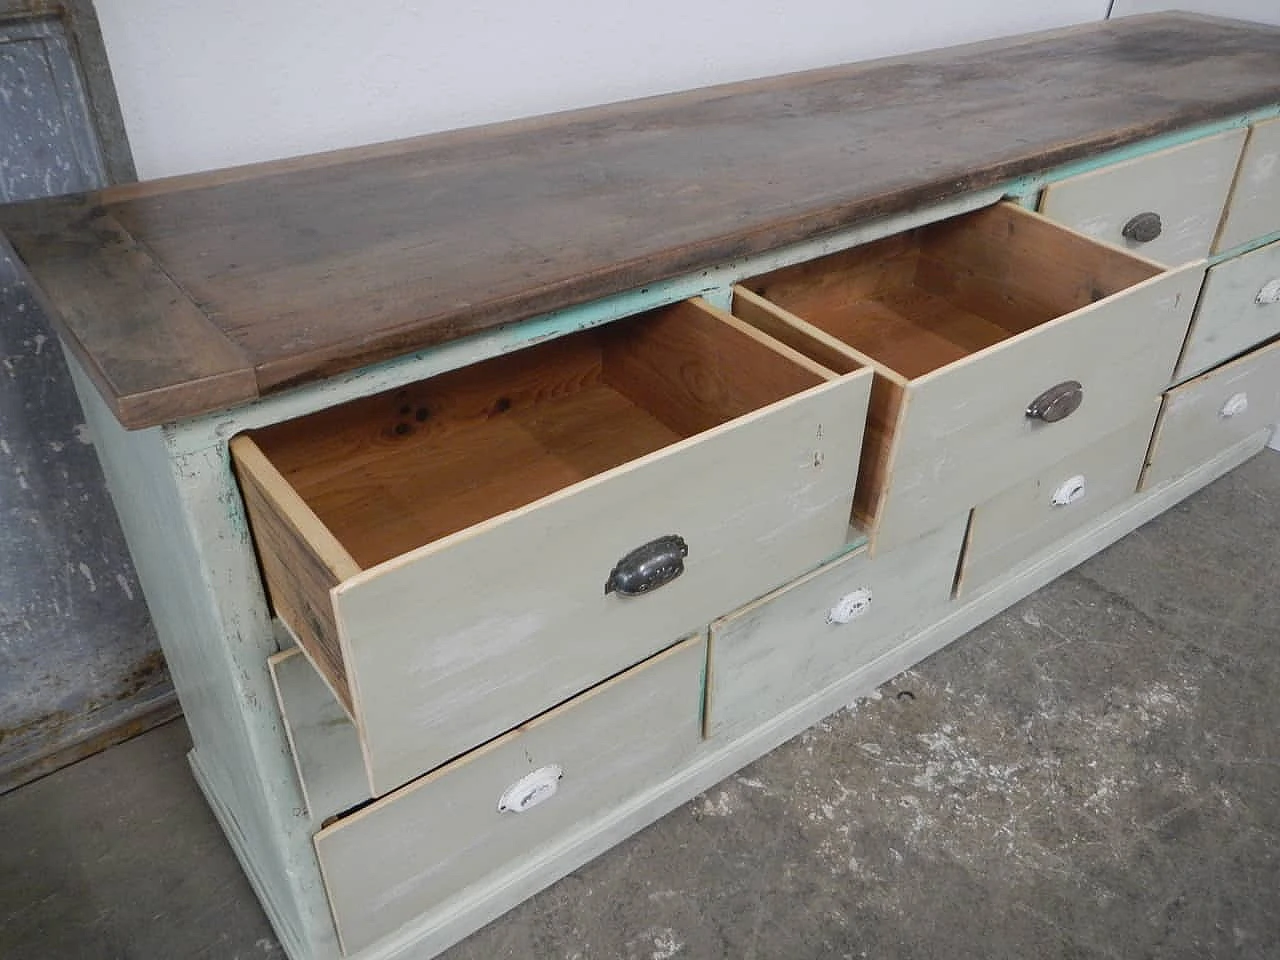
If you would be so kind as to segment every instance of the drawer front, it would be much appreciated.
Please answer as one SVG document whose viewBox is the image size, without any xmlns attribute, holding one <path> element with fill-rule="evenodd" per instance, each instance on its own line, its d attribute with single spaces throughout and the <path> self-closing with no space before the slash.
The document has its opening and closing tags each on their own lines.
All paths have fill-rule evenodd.
<svg viewBox="0 0 1280 960">
<path fill-rule="evenodd" d="M 970 596 L 1075 531 L 1135 495 L 1161 400 L 1150 400 L 1148 412 L 1129 425 L 1006 490 L 976 508 L 972 513 L 957 590 L 958 595 Z"/>
<path fill-rule="evenodd" d="M 641 660 L 737 606 L 824 561 L 845 542 L 871 377 L 866 371 L 802 393 L 698 438 L 443 540 L 341 583 L 333 592 L 338 631 L 375 796 L 381 795 Z M 638 547 L 673 534 L 686 542 L 685 573 L 645 595 L 624 596 L 605 587 L 616 564 Z"/>
<path fill-rule="evenodd" d="M 370 799 L 369 786 L 365 775 L 358 732 L 315 668 L 296 646 L 269 657 L 268 663 L 289 746 L 305 803 L 313 824 L 319 825 Z"/>
<path fill-rule="evenodd" d="M 1180 381 L 1199 374 L 1275 336 L 1280 333 L 1280 241 L 1224 262 L 1209 269 L 1205 284 L 1175 376 Z"/>
<path fill-rule="evenodd" d="M 1173 266 L 1206 257 L 1213 245 L 1247 131 L 1233 130 L 1048 185 L 1042 195 L 1041 212 L 1090 236 L 1130 249 L 1158 262 Z"/>
<path fill-rule="evenodd" d="M 472 886 L 510 869 L 628 797 L 662 783 L 692 757 L 700 742 L 700 699 L 706 649 L 704 637 L 695 637 L 317 833 L 315 845 L 343 950 L 355 952 Z"/>
<path fill-rule="evenodd" d="M 1150 489 L 1181 476 L 1238 443 L 1280 421 L 1280 341 L 1262 348 L 1173 389 L 1166 394 L 1142 481 L 1142 489 Z"/>
<path fill-rule="evenodd" d="M 1116 424 L 1136 419 L 1168 383 L 1187 329 L 1203 274 L 1203 265 L 1191 265 L 1155 277 L 1124 292 L 1003 343 L 982 354 L 911 383 L 891 457 L 875 537 L 876 550 L 895 548 L 982 502 L 1012 482 L 1032 475 L 1111 432 Z M 1081 385 L 1084 398 L 1076 410 L 1057 422 L 1042 422 L 1026 415 L 1029 404 L 1051 388 L 1071 380 Z"/>
<path fill-rule="evenodd" d="M 960 515 L 940 529 L 897 550 L 871 557 L 864 548 L 711 624 L 708 668 L 706 733 L 709 738 L 725 739 L 738 736 L 871 662 L 893 648 L 915 630 L 942 616 L 948 607 L 966 520 Z"/>
<path fill-rule="evenodd" d="M 1280 230 L 1280 118 L 1254 124 L 1246 144 L 1215 250 L 1224 251 Z"/>
</svg>

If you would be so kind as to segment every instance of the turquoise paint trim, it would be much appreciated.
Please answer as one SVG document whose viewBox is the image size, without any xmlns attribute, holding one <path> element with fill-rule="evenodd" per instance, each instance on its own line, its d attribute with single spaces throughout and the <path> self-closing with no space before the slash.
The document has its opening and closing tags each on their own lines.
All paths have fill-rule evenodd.
<svg viewBox="0 0 1280 960">
<path fill-rule="evenodd" d="M 851 527 L 850 539 L 831 555 L 814 569 L 819 569 L 856 551 L 867 545 L 871 540 L 866 533 Z"/>
<path fill-rule="evenodd" d="M 1208 260 L 1209 267 L 1225 261 L 1246 254 L 1280 240 L 1280 231 L 1276 231 L 1258 238 L 1256 238 L 1229 250 L 1213 254 Z"/>
<path fill-rule="evenodd" d="M 1060 166 L 1041 174 L 1035 174 L 1017 178 L 1007 185 L 1006 196 L 1019 198 L 1038 191 L 1048 184 L 1141 157 L 1158 151 L 1180 146 L 1217 134 L 1249 126 L 1254 123 L 1280 117 L 1280 105 L 1273 105 L 1214 122 L 1155 136 L 1143 141 Z"/>
</svg>

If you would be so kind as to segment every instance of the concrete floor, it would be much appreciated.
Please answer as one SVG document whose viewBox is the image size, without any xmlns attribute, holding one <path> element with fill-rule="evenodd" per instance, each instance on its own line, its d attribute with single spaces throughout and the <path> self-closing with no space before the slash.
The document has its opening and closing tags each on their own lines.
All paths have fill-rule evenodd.
<svg viewBox="0 0 1280 960">
<path fill-rule="evenodd" d="M 821 723 L 447 952 L 447 960 L 517 958 L 733 958 L 739 960 L 830 958 L 1275 958 L 1280 956 L 1280 584 L 1280 454 L 1268 452 L 885 687 L 874 697 Z M 185 727 L 176 722 L 0 799 L 0 956 L 13 960 L 277 959 L 281 951 L 187 773 Z"/>
</svg>

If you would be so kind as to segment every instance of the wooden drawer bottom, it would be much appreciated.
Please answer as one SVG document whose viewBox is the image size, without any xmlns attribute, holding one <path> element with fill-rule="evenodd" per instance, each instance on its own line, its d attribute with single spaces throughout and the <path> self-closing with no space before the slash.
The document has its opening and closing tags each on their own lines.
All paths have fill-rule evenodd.
<svg viewBox="0 0 1280 960">
<path fill-rule="evenodd" d="M 356 952 L 499 870 L 511 870 L 588 819 L 631 795 L 661 783 L 679 769 L 700 744 L 700 701 L 706 649 L 705 637 L 697 635 L 320 831 L 314 841 L 343 951 Z"/>
<path fill-rule="evenodd" d="M 973 510 L 960 574 L 957 580 L 957 596 L 977 592 L 1032 557 L 1135 495 L 1161 401 L 1153 400 L 1146 415 L 1024 481 L 1017 483 Z"/>
</svg>

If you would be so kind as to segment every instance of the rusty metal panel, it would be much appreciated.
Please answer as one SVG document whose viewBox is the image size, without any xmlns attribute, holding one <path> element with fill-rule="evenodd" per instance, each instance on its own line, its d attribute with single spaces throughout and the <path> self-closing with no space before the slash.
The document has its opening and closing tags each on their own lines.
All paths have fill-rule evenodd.
<svg viewBox="0 0 1280 960">
<path fill-rule="evenodd" d="M 0 256 L 0 792 L 177 713 L 174 693 L 56 340 L 12 263 Z M 92 189 L 104 182 L 102 162 L 71 52 L 57 20 L 0 23 L 0 202 Z"/>
</svg>

